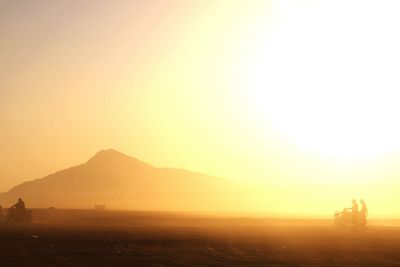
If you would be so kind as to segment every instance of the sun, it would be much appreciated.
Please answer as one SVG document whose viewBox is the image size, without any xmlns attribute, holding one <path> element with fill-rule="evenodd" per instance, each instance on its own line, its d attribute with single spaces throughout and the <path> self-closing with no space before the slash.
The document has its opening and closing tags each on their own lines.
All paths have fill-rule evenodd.
<svg viewBox="0 0 400 267">
<path fill-rule="evenodd" d="M 375 4 L 356 1 L 349 3 L 346 10 L 334 2 L 319 3 L 313 2 L 306 5 L 300 5 L 289 1 L 284 5 L 276 4 L 275 21 L 269 30 L 261 30 L 256 37 L 247 42 L 247 49 L 241 65 L 242 75 L 238 84 L 245 89 L 247 97 L 252 102 L 253 116 L 257 117 L 260 124 L 269 124 L 276 128 L 288 141 L 305 150 L 332 157 L 345 158 L 374 157 L 400 149 L 400 125 L 398 121 L 400 114 L 400 78 L 398 74 L 400 70 L 400 40 L 395 33 L 400 20 L 394 12 L 382 12 Z M 371 15 L 377 19 L 371 20 Z"/>
</svg>

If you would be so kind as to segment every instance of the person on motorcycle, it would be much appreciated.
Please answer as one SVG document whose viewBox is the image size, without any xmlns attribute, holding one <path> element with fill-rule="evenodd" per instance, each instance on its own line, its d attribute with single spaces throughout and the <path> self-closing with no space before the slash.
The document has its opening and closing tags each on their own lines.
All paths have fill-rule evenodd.
<svg viewBox="0 0 400 267">
<path fill-rule="evenodd" d="M 15 204 L 11 207 L 13 209 L 17 209 L 15 210 L 22 213 L 26 211 L 26 209 L 24 201 L 20 198 L 19 198 L 17 203 Z"/>
<path fill-rule="evenodd" d="M 17 203 L 13 205 L 9 210 L 8 208 L 8 212 L 6 216 L 6 220 L 9 222 L 17 222 L 15 223 L 22 222 L 31 222 L 32 220 L 32 216 L 31 211 L 30 211 L 26 209 L 24 201 L 20 198 L 19 198 Z"/>
</svg>

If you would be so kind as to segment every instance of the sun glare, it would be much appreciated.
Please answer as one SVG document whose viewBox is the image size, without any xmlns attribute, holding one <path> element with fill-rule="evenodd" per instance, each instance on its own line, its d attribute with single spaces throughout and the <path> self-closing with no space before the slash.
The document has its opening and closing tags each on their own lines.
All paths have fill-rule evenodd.
<svg viewBox="0 0 400 267">
<path fill-rule="evenodd" d="M 374 157 L 400 148 L 400 127 L 397 120 L 400 109 L 398 104 L 400 83 L 399 75 L 400 41 L 396 31 L 400 21 L 400 17 L 381 2 L 378 8 L 373 1 L 351 1 L 344 10 L 336 1 L 316 2 L 275 1 L 273 7 L 276 15 L 274 24 L 269 32 L 261 31 L 255 39 L 247 41 L 248 51 L 242 66 L 244 75 L 238 84 L 247 89 L 246 95 L 251 101 L 254 114 L 262 124 L 270 124 L 280 131 L 287 139 L 306 150 L 332 157 L 345 158 Z"/>
</svg>

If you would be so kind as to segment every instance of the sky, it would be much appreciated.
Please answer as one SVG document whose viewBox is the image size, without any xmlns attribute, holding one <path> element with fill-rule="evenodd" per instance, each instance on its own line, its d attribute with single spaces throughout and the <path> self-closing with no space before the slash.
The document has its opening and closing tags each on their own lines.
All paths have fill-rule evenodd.
<svg viewBox="0 0 400 267">
<path fill-rule="evenodd" d="M 264 202 L 286 203 L 276 210 L 295 212 L 306 205 L 319 212 L 349 205 L 352 198 L 365 198 L 377 214 L 397 214 L 392 205 L 398 201 L 400 146 L 398 118 L 400 43 L 398 33 L 400 4 L 396 1 L 315 1 L 311 0 L 295 1 L 164 1 L 160 0 L 138 1 L 53 1 L 49 0 L 21 1 L 0 0 L 0 191 L 6 191 L 15 185 L 84 162 L 101 149 L 113 148 L 157 166 L 166 166 L 193 170 L 237 180 L 249 184 L 264 184 L 266 190 Z"/>
</svg>

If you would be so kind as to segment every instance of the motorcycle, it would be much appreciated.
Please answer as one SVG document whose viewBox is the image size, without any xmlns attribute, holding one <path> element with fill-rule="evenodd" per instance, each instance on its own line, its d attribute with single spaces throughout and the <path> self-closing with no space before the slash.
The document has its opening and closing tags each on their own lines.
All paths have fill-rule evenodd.
<svg viewBox="0 0 400 267">
<path fill-rule="evenodd" d="M 8 210 L 6 217 L 6 221 L 9 222 L 16 222 L 14 223 L 23 222 L 30 223 L 32 220 L 32 212 L 29 210 L 18 210 L 14 207 L 13 207 L 9 209 Z"/>
<path fill-rule="evenodd" d="M 346 208 L 341 211 L 336 211 L 334 215 L 334 224 L 337 226 L 360 226 L 365 227 L 367 223 L 367 221 L 366 216 L 361 214 L 357 214 L 357 216 L 354 216 L 351 208 Z"/>
</svg>

